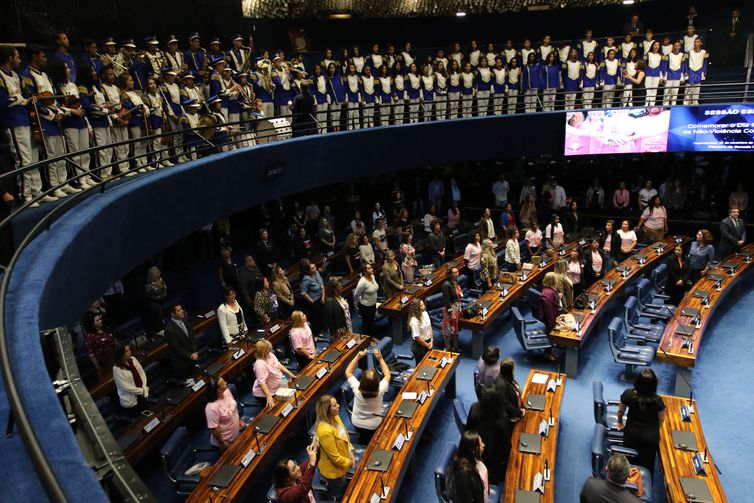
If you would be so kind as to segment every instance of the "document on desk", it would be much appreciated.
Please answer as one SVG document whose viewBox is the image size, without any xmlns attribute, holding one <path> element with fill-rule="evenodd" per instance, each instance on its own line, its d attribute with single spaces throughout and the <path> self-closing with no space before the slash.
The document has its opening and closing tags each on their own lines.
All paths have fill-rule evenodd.
<svg viewBox="0 0 754 503">
<path fill-rule="evenodd" d="M 531 382 L 534 384 L 543 384 L 547 382 L 548 381 L 548 377 L 546 374 L 536 373 L 532 376 L 532 378 Z"/>
<path fill-rule="evenodd" d="M 402 400 L 416 400 L 417 396 L 417 393 L 415 392 L 403 392 L 402 395 Z"/>
</svg>

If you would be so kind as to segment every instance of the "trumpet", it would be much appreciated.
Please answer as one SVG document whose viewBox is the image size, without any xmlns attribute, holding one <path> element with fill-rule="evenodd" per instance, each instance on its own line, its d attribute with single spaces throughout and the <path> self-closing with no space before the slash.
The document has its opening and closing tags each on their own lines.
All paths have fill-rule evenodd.
<svg viewBox="0 0 754 503">
<path fill-rule="evenodd" d="M 105 65 L 111 65 L 116 66 L 125 71 L 127 68 L 116 61 L 115 57 L 118 55 L 111 56 L 109 55 L 102 55 L 99 53 L 95 53 L 97 57 L 99 57 Z"/>
</svg>

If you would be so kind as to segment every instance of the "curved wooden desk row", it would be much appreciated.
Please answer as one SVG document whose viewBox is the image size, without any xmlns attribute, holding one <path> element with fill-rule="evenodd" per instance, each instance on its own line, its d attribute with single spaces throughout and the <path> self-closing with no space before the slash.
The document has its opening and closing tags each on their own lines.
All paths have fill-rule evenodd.
<svg viewBox="0 0 754 503">
<path fill-rule="evenodd" d="M 750 268 L 754 262 L 754 243 L 745 246 L 739 253 L 725 258 L 703 278 L 693 285 L 677 307 L 664 332 L 656 357 L 660 361 L 677 365 L 675 394 L 679 396 L 689 396 L 690 368 L 694 367 L 701 347 L 702 339 L 714 312 L 730 292 L 738 281 Z M 693 293 L 699 291 L 699 296 Z"/>
<path fill-rule="evenodd" d="M 580 330 L 561 331 L 554 329 L 550 334 L 550 339 L 553 343 L 566 348 L 566 373 L 569 377 L 576 378 L 578 370 L 578 350 L 583 345 L 592 329 L 601 315 L 605 312 L 611 298 L 616 297 L 631 280 L 645 271 L 650 270 L 672 253 L 677 242 L 676 238 L 671 236 L 662 241 L 649 245 L 611 270 L 600 279 L 590 286 L 586 291 L 594 301 L 594 309 L 574 310 L 570 311 L 580 322 Z M 691 240 L 688 236 L 677 237 L 684 244 Z M 614 282 L 611 291 L 607 291 L 605 282 Z M 627 272 L 620 272 L 622 268 L 627 268 Z M 643 259 L 642 263 L 637 259 Z"/>
<path fill-rule="evenodd" d="M 140 416 L 132 422 L 122 434 L 117 439 L 125 457 L 130 463 L 135 464 L 141 460 L 149 453 L 157 449 L 188 416 L 204 406 L 207 402 L 207 386 L 203 386 L 192 393 L 175 405 L 167 403 L 167 396 L 163 397 L 155 404 L 148 409 L 154 414 L 149 417 Z M 205 364 L 204 368 L 214 364 L 224 364 L 217 374 L 228 380 L 237 376 L 254 361 L 254 346 L 251 342 L 243 341 L 237 343 L 229 350 L 219 355 Z M 277 320 L 267 323 L 264 333 L 258 332 L 257 336 L 266 338 L 274 345 L 278 343 L 288 334 L 291 325 L 289 321 Z M 161 422 L 147 433 L 143 428 L 156 418 Z M 195 381 L 209 381 L 208 377 L 203 376 L 200 370 L 195 377 Z M 244 354 L 238 358 L 233 358 L 239 349 L 244 349 Z M 271 328 L 277 325 L 279 327 L 272 333 Z"/>
<path fill-rule="evenodd" d="M 330 364 L 315 359 L 296 376 L 288 385 L 292 388 L 304 376 L 310 376 L 314 379 L 305 390 L 296 392 L 296 398 L 277 402 L 274 408 L 264 410 L 242 431 L 240 435 L 212 467 L 187 500 L 188 502 L 231 501 L 241 500 L 247 496 L 253 485 L 255 473 L 261 472 L 265 466 L 278 460 L 285 446 L 285 440 L 293 430 L 295 424 L 305 417 L 312 404 L 343 375 L 348 364 L 358 352 L 370 345 L 371 338 L 355 334 L 349 334 L 344 338 L 338 338 L 323 351 L 322 355 L 332 350 L 343 352 L 336 361 Z M 224 465 L 236 465 L 242 468 L 227 487 L 215 489 L 211 485 L 211 480 Z M 256 428 L 261 425 L 265 416 L 275 416 L 280 418 L 269 433 L 257 433 Z M 252 456 L 253 450 L 253 457 L 243 468 L 243 458 Z M 319 378 L 315 378 L 321 370 L 326 372 Z"/>
<path fill-rule="evenodd" d="M 540 282 L 543 276 L 553 268 L 558 259 L 566 256 L 572 250 L 581 246 L 579 242 L 574 241 L 563 246 L 555 251 L 555 256 L 550 258 L 546 264 L 534 266 L 530 271 L 526 272 L 526 279 L 523 278 L 523 270 L 516 273 L 518 281 L 507 290 L 507 294 L 503 298 L 503 292 L 495 288 L 488 290 L 478 299 L 477 304 L 488 306 L 486 314 L 467 319 L 463 318 L 459 321 L 459 328 L 472 330 L 472 358 L 477 359 L 481 356 L 483 349 L 483 343 L 484 331 L 504 312 L 516 301 L 527 292 L 530 287 Z"/>
<path fill-rule="evenodd" d="M 554 501 L 555 487 L 554 477 L 558 435 L 560 428 L 559 414 L 565 387 L 566 377 L 558 373 L 532 369 L 521 392 L 525 404 L 535 395 L 545 395 L 544 411 L 528 409 L 522 419 L 515 423 L 511 440 L 511 448 L 505 478 L 505 492 L 502 502 L 515 503 L 518 491 L 538 492 L 534 490 L 534 481 L 537 474 L 542 474 L 544 487 L 544 491 L 538 501 L 545 503 Z M 522 432 L 538 436 L 544 421 L 550 426 L 546 437 L 541 435 L 541 448 L 539 454 L 521 452 Z M 560 378 L 561 385 L 555 387 L 555 391 L 547 391 L 549 381 L 557 382 Z M 544 480 L 545 462 L 549 472 L 549 480 Z M 532 382 L 535 377 L 543 383 Z"/>
<path fill-rule="evenodd" d="M 709 452 L 698 412 L 696 401 L 675 396 L 661 395 L 667 408 L 667 414 L 665 420 L 660 428 L 660 465 L 663 472 L 668 501 L 672 503 L 685 503 L 690 500 L 686 495 L 681 485 L 681 478 L 699 479 L 705 483 L 714 503 L 722 503 L 727 501 L 712 456 Z M 702 461 L 704 472 L 697 474 L 692 461 L 692 457 L 695 453 L 691 451 L 675 448 L 672 434 L 674 430 L 691 433 L 696 441 L 698 452 L 702 458 L 706 455 L 707 462 Z M 690 401 L 694 412 L 690 414 L 688 421 L 683 421 L 681 413 L 681 406 L 688 406 Z M 702 495 L 696 495 L 700 500 Z"/>
<path fill-rule="evenodd" d="M 452 399 L 455 395 L 455 372 L 459 362 L 460 355 L 439 350 L 430 350 L 403 386 L 400 393 L 390 407 L 366 450 L 342 499 L 343 503 L 367 503 L 373 501 L 391 502 L 398 501 L 398 494 L 414 453 L 429 419 L 443 392 Z M 396 413 L 403 402 L 416 402 L 423 392 L 429 395 L 418 405 L 410 420 L 396 417 Z M 393 454 L 385 471 L 376 471 L 370 461 L 375 453 L 387 451 Z M 430 380 L 421 379 L 423 368 L 438 368 Z M 399 437 L 404 438 L 410 431 L 410 438 L 401 443 L 401 447 L 397 448 L 396 441 Z M 414 393 L 416 397 L 402 399 L 404 393 Z M 380 500 L 380 494 L 386 497 Z M 387 487 L 386 493 L 382 492 Z"/>
<path fill-rule="evenodd" d="M 140 346 L 131 347 L 133 355 L 138 359 L 140 363 L 144 366 L 151 362 L 163 359 L 168 355 L 168 345 L 163 341 L 161 336 L 155 336 L 146 342 L 147 346 L 153 346 L 148 349 L 144 349 Z M 115 387 L 111 368 L 109 369 L 103 369 L 102 375 L 97 383 L 89 390 L 93 399 L 97 399 L 115 391 Z M 212 312 L 211 316 L 205 317 L 202 315 L 192 316 L 192 329 L 195 334 L 206 330 L 214 324 L 217 325 L 217 317 L 215 311 L 208 308 L 204 313 Z"/>
</svg>

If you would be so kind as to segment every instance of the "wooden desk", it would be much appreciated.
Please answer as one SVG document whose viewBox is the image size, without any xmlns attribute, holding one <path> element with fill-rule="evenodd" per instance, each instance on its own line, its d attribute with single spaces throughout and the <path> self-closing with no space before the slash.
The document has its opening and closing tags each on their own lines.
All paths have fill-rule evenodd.
<svg viewBox="0 0 754 503">
<path fill-rule="evenodd" d="M 161 336 L 154 336 L 151 340 L 160 340 L 159 344 L 147 350 L 142 349 L 129 343 L 133 354 L 143 366 L 154 361 L 164 359 L 168 353 L 168 347 Z M 102 375 L 99 380 L 89 391 L 94 400 L 114 392 L 115 388 L 112 372 L 112 368 L 103 369 Z M 204 331 L 214 325 L 217 326 L 217 316 L 213 309 L 207 308 L 204 313 L 212 311 L 212 315 L 206 318 L 201 315 L 191 317 L 193 332 L 198 333 Z"/>
<path fill-rule="evenodd" d="M 176 405 L 166 403 L 166 397 L 162 397 L 157 403 L 148 408 L 154 415 L 150 417 L 138 416 L 117 439 L 120 445 L 125 446 L 123 453 L 127 460 L 134 465 L 154 450 L 158 449 L 174 430 L 191 414 L 202 408 L 206 403 L 208 386 L 204 386 L 184 399 Z M 237 376 L 254 361 L 254 345 L 246 340 L 234 344 L 230 350 L 224 352 L 205 364 L 203 369 L 216 362 L 222 362 L 226 365 L 217 373 L 227 381 Z M 267 339 L 274 345 L 280 342 L 289 332 L 291 326 L 290 322 L 281 320 L 274 320 L 265 325 L 265 332 L 255 334 Z M 153 418 L 157 418 L 161 421 L 150 433 L 145 433 L 143 429 Z M 246 354 L 233 361 L 233 355 L 239 348 L 243 348 Z M 196 381 L 202 380 L 209 382 L 200 370 L 194 377 Z M 269 331 L 276 323 L 279 327 L 274 334 Z"/>
<path fill-rule="evenodd" d="M 714 312 L 730 292 L 738 281 L 752 266 L 754 260 L 747 261 L 745 256 L 734 254 L 722 259 L 721 264 L 734 262 L 737 266 L 732 275 L 725 271 L 718 265 L 706 276 L 693 285 L 677 307 L 664 332 L 656 357 L 660 361 L 671 363 L 678 366 L 676 370 L 675 396 L 690 397 L 691 370 L 695 365 L 701 346 L 702 339 Z M 693 316 L 685 316 L 682 312 L 684 308 L 699 310 L 699 325 L 692 324 Z M 705 306 L 701 299 L 693 296 L 693 292 L 699 290 L 709 293 L 709 303 Z M 692 335 L 688 337 L 683 336 L 677 332 L 679 325 L 692 326 Z M 709 278 L 710 274 L 718 274 L 725 277 L 720 283 L 720 289 L 716 289 L 717 282 Z M 743 254 L 754 254 L 754 242 L 741 249 Z M 683 346 L 685 339 L 691 340 L 693 353 L 689 353 L 688 347 Z"/>
<path fill-rule="evenodd" d="M 442 358 L 453 358 L 452 362 L 439 369 L 430 382 L 432 393 L 424 402 L 418 406 L 411 419 L 406 420 L 394 417 L 402 401 L 402 394 L 398 395 L 386 413 L 367 448 L 342 499 L 342 503 L 368 503 L 373 494 L 380 494 L 382 490 L 381 476 L 384 483 L 389 489 L 387 497 L 381 501 L 388 502 L 398 501 L 398 494 L 412 457 L 432 413 L 444 391 L 449 398 L 455 397 L 455 372 L 459 362 L 459 355 L 439 350 L 430 350 L 419 366 L 438 367 Z M 383 472 L 369 470 L 365 467 L 374 452 L 379 449 L 390 450 L 393 454 L 388 470 Z M 415 392 L 417 395 L 427 390 L 427 381 L 419 379 L 415 371 L 402 387 L 401 392 Z M 393 447 L 399 435 L 405 435 L 407 427 L 411 434 L 411 438 L 405 442 L 399 452 Z M 427 501 L 434 498 L 434 493 L 431 498 L 427 497 Z"/>
<path fill-rule="evenodd" d="M 556 329 L 550 332 L 550 340 L 555 344 L 566 348 L 565 370 L 568 377 L 577 378 L 578 368 L 578 352 L 601 315 L 605 312 L 610 300 L 618 296 L 622 289 L 635 277 L 646 271 L 650 270 L 672 253 L 676 244 L 674 237 L 669 237 L 662 241 L 664 248 L 660 254 L 657 250 L 658 243 L 651 244 L 638 252 L 634 256 L 642 257 L 645 261 L 641 264 L 631 256 L 618 265 L 631 268 L 624 276 L 614 268 L 593 284 L 585 291 L 589 294 L 596 296 L 595 309 L 572 310 L 571 314 L 582 316 L 581 330 L 560 331 Z M 612 291 L 608 293 L 602 283 L 608 280 L 615 281 Z M 689 242 L 689 237 L 683 237 L 683 243 Z"/>
<path fill-rule="evenodd" d="M 285 445 L 284 439 L 289 436 L 296 424 L 305 417 L 310 405 L 316 402 L 323 392 L 340 380 L 348 364 L 358 352 L 370 345 L 371 341 L 369 337 L 350 333 L 347 338 L 337 338 L 324 352 L 334 349 L 344 352 L 337 361 L 329 365 L 329 371 L 320 379 L 315 379 L 304 392 L 297 392 L 297 407 L 293 408 L 286 417 L 281 416 L 283 409 L 288 405 L 294 405 L 294 399 L 276 402 L 275 408 L 267 409 L 253 420 L 213 466 L 186 501 L 191 502 L 224 501 L 240 501 L 247 497 L 251 489 L 256 475 L 263 471 L 264 467 L 278 460 Z M 228 487 L 215 491 L 209 484 L 216 472 L 225 464 L 240 465 L 243 458 L 252 448 L 257 454 L 245 469 L 243 468 Z M 264 415 L 273 415 L 281 418 L 269 434 L 255 436 L 254 429 Z M 320 369 L 328 368 L 328 364 L 314 360 L 298 374 L 298 378 L 305 375 L 314 376 Z M 351 340 L 356 341 L 350 349 L 346 346 Z M 290 384 L 295 384 L 295 378 Z"/>
<path fill-rule="evenodd" d="M 727 501 L 711 454 L 707 452 L 709 462 L 704 464 L 705 474 L 696 475 L 691 459 L 694 453 L 674 448 L 671 431 L 676 430 L 693 432 L 700 452 L 705 452 L 707 445 L 702 428 L 696 401 L 692 399 L 694 413 L 690 415 L 691 420 L 685 423 L 681 418 L 680 407 L 689 403 L 687 399 L 680 397 L 665 395 L 661 395 L 667 408 L 666 418 L 660 428 L 660 441 L 659 445 L 660 459 L 660 466 L 663 472 L 668 501 L 672 503 L 686 503 L 687 499 L 681 486 L 680 477 L 696 478 L 705 480 L 715 503 L 722 503 Z"/>
<path fill-rule="evenodd" d="M 467 329 L 472 331 L 472 358 L 477 359 L 482 356 L 484 331 L 504 312 L 516 301 L 527 292 L 530 287 L 540 282 L 545 273 L 551 270 L 557 261 L 559 250 L 557 250 L 555 257 L 550 258 L 545 266 L 536 265 L 527 274 L 526 280 L 522 281 L 520 275 L 518 282 L 509 289 L 506 297 L 501 297 L 502 293 L 495 288 L 488 290 L 478 299 L 477 303 L 486 302 L 492 302 L 485 317 L 481 315 L 473 318 L 460 318 L 459 323 L 459 329 Z M 560 247 L 566 254 L 580 245 L 575 241 Z"/>
<path fill-rule="evenodd" d="M 505 493 L 502 500 L 507 503 L 515 501 L 516 491 L 520 489 L 532 491 L 533 479 L 537 473 L 543 473 L 546 459 L 550 473 L 550 480 L 544 483 L 545 487 L 544 493 L 540 499 L 541 503 L 554 502 L 555 484 L 554 478 L 558 436 L 560 427 L 559 413 L 564 392 L 566 377 L 559 373 L 532 369 L 522 390 L 522 397 L 525 404 L 529 394 L 542 394 L 546 396 L 545 411 L 527 410 L 523 418 L 514 425 L 513 434 L 511 440 L 511 448 L 505 478 Z M 537 434 L 542 420 L 548 421 L 551 413 L 555 424 L 550 426 L 548 436 L 542 438 L 541 451 L 539 455 L 524 453 L 519 450 L 519 439 L 522 432 Z M 548 381 L 560 378 L 562 382 L 555 392 L 547 392 L 547 383 L 541 384 L 532 383 L 532 379 L 535 374 L 542 374 L 547 376 Z"/>
</svg>

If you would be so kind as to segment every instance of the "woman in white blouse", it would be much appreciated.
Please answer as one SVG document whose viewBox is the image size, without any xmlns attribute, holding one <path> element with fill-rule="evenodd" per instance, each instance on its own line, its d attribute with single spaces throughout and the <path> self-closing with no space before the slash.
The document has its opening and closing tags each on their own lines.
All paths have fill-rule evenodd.
<svg viewBox="0 0 754 503">
<path fill-rule="evenodd" d="M 521 259 L 519 243 L 518 241 L 519 237 L 519 231 L 515 228 L 508 229 L 508 240 L 506 241 L 505 254 L 505 261 L 507 272 L 514 272 L 521 268 Z"/>
<path fill-rule="evenodd" d="M 375 259 L 374 250 L 372 246 L 368 235 L 366 234 L 360 237 L 359 251 L 362 263 L 375 264 Z"/>
<path fill-rule="evenodd" d="M 236 291 L 231 287 L 225 287 L 224 294 L 225 301 L 217 308 L 217 317 L 224 344 L 231 344 L 232 340 L 237 337 L 246 335 L 247 331 L 247 326 L 242 308 L 236 299 Z"/>
<path fill-rule="evenodd" d="M 381 380 L 376 370 L 370 369 L 364 371 L 360 380 L 353 375 L 359 360 L 367 354 L 367 350 L 361 350 L 349 364 L 345 372 L 348 383 L 354 394 L 354 398 L 351 421 L 359 434 L 361 444 L 367 445 L 381 421 L 383 397 L 388 388 L 390 381 L 390 371 L 379 350 L 374 350 L 373 356 L 379 364 L 383 376 Z"/>
<path fill-rule="evenodd" d="M 412 336 L 411 349 L 417 368 L 424 357 L 433 347 L 433 332 L 431 322 L 424 303 L 422 299 L 412 299 L 409 311 L 409 326 Z"/>
<path fill-rule="evenodd" d="M 132 356 L 130 348 L 128 344 L 119 343 L 115 348 L 115 364 L 112 369 L 113 373 L 113 377 L 119 399 L 120 405 L 127 415 L 136 415 L 146 408 L 146 399 L 149 395 L 149 388 L 147 384 L 147 378 L 142 367 L 136 358 Z"/>
<path fill-rule="evenodd" d="M 374 322 L 376 310 L 377 297 L 379 286 L 374 276 L 374 272 L 372 264 L 366 263 L 362 265 L 362 275 L 354 292 L 354 303 L 358 309 L 362 319 L 362 324 L 361 333 L 367 335 L 372 335 L 374 330 Z"/>
<path fill-rule="evenodd" d="M 637 237 L 635 231 L 630 228 L 630 223 L 628 220 L 624 220 L 621 225 L 621 228 L 617 232 L 621 240 L 620 247 L 620 261 L 623 261 L 631 255 L 637 243 Z"/>
</svg>

